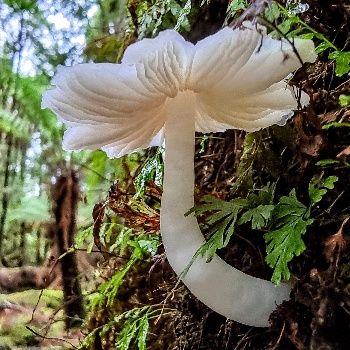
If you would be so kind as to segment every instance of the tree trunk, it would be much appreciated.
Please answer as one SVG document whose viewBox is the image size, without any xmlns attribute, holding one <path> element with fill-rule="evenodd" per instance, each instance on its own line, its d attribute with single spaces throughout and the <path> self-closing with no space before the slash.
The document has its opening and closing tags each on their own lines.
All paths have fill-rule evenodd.
<svg viewBox="0 0 350 350">
<path fill-rule="evenodd" d="M 6 157 L 4 161 L 4 166 L 3 188 L 2 186 L 3 191 L 1 203 L 0 229 L 0 261 L 4 260 L 3 259 L 3 247 L 4 235 L 5 225 L 8 207 L 9 201 L 9 196 L 8 189 L 10 178 L 10 168 L 12 152 L 13 142 L 12 137 L 10 134 L 6 136 L 7 148 Z"/>
<path fill-rule="evenodd" d="M 59 177 L 53 190 L 54 212 L 56 223 L 55 238 L 58 244 L 62 275 L 64 298 L 65 322 L 67 329 L 81 325 L 85 315 L 81 287 L 79 279 L 79 274 L 76 253 L 72 252 L 67 253 L 68 249 L 73 246 L 76 227 L 75 223 L 77 207 L 79 196 L 78 180 L 76 174 L 68 170 L 67 175 Z"/>
</svg>

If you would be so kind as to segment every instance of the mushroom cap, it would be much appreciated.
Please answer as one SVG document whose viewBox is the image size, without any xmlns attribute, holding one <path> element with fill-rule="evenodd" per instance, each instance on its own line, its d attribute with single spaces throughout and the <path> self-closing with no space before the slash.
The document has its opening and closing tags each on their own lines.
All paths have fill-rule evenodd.
<svg viewBox="0 0 350 350">
<path fill-rule="evenodd" d="M 174 30 L 166 30 L 153 39 L 144 39 L 127 47 L 121 64 L 99 63 L 80 64 L 72 67 L 59 67 L 56 75 L 51 82 L 56 88 L 46 91 L 43 96 L 42 107 L 49 107 L 68 127 L 64 136 L 63 147 L 68 150 L 91 149 L 104 149 L 109 157 L 118 157 L 149 146 L 161 145 L 163 141 L 163 129 L 167 114 L 165 102 L 167 98 L 175 98 L 180 91 L 190 90 L 196 92 L 195 121 L 196 132 L 215 132 L 233 128 L 254 131 L 275 124 L 283 125 L 297 107 L 296 91 L 287 85 L 284 79 L 292 72 L 300 67 L 301 63 L 294 51 L 296 49 L 303 62 L 312 62 L 317 58 L 312 41 L 304 39 L 294 39 L 294 47 L 286 40 L 276 40 L 266 33 L 266 28 L 244 21 L 244 29 L 232 29 L 227 27 L 193 45 Z M 308 96 L 301 91 L 301 105 L 308 104 Z"/>
</svg>

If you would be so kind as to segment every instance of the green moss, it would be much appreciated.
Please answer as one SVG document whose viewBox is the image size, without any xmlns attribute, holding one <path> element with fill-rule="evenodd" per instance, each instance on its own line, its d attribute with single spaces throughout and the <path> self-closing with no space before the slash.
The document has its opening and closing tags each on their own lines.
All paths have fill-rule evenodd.
<svg viewBox="0 0 350 350">
<path fill-rule="evenodd" d="M 0 294 L 0 298 L 1 297 L 10 302 L 28 306 L 29 307 L 35 307 L 39 300 L 39 305 L 43 307 L 46 306 L 54 309 L 59 308 L 62 303 L 63 297 L 63 291 L 46 289 L 44 290 L 28 290 L 20 292 L 9 294 Z"/>
<path fill-rule="evenodd" d="M 12 349 L 28 346 L 37 346 L 39 342 L 39 338 L 25 326 L 28 326 L 36 332 L 40 334 L 44 334 L 49 337 L 61 337 L 65 332 L 65 325 L 63 321 L 53 321 L 51 318 L 53 317 L 58 320 L 63 320 L 63 310 L 58 311 L 62 304 L 63 295 L 62 291 L 52 290 L 28 290 L 26 291 L 9 294 L 0 294 L 0 299 L 4 300 L 11 303 L 23 306 L 23 310 L 17 311 L 14 309 L 12 314 L 10 312 L 5 316 L 0 319 L 0 333 L 1 345 L 5 345 Z M 48 331 L 46 334 L 46 327 L 48 327 Z M 36 310 L 33 315 L 32 310 Z"/>
<path fill-rule="evenodd" d="M 4 318 L 0 324 L 0 334 L 1 344 L 9 346 L 11 349 L 15 346 L 32 345 L 32 346 L 39 345 L 35 335 L 29 330 L 24 327 L 29 322 L 31 318 L 30 314 L 22 314 L 12 317 L 9 321 L 6 319 L 9 323 L 5 323 Z"/>
</svg>

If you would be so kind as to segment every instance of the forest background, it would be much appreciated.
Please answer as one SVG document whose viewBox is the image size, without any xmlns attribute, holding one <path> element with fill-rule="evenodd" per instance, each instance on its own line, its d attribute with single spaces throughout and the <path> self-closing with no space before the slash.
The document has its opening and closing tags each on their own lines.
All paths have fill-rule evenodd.
<svg viewBox="0 0 350 350">
<path fill-rule="evenodd" d="M 350 343 L 347 336 L 350 325 L 350 279 L 348 242 L 350 138 L 349 134 L 350 6 L 346 1 L 275 1 L 216 0 L 206 1 L 174 0 L 82 0 L 78 1 L 2 0 L 0 5 L 0 265 L 0 346 L 4 349 L 24 348 L 30 346 L 93 349 L 344 349 Z M 162 150 L 152 149 L 109 161 L 101 151 L 71 153 L 62 150 L 63 126 L 50 111 L 41 109 L 41 95 L 48 87 L 58 65 L 73 65 L 84 61 L 119 63 L 126 47 L 137 40 L 155 36 L 162 30 L 175 27 L 190 41 L 195 42 L 242 17 L 259 21 L 283 36 L 312 38 L 317 48 L 318 60 L 297 72 L 291 83 L 302 87 L 313 97 L 307 111 L 299 111 L 285 128 L 274 127 L 252 134 L 234 131 L 212 135 L 198 135 L 195 160 L 196 182 L 199 195 L 197 213 L 204 232 L 227 262 L 247 273 L 277 282 L 292 278 L 296 284 L 292 299 L 280 307 L 272 317 L 270 329 L 250 328 L 226 319 L 208 309 L 192 296 L 183 285 L 176 285 L 176 279 L 164 256 L 159 235 L 159 214 L 162 172 Z M 297 224 L 290 222 L 282 229 L 283 241 L 270 234 L 275 214 L 283 200 L 288 203 L 290 212 L 294 212 L 305 229 L 296 230 Z M 222 215 L 214 222 L 210 214 L 227 211 L 235 198 L 246 198 L 250 204 L 235 217 Z M 60 223 L 65 214 L 70 217 L 72 225 L 60 231 Z M 74 295 L 80 298 L 73 309 L 69 301 Z M 227 245 L 219 245 L 225 235 Z"/>
</svg>

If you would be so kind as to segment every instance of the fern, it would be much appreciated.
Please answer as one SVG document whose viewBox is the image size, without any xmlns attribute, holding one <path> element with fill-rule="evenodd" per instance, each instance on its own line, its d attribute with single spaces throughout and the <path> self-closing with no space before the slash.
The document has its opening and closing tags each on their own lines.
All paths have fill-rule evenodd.
<svg viewBox="0 0 350 350">
<path fill-rule="evenodd" d="M 146 341 L 148 333 L 149 327 L 149 320 L 152 308 L 148 306 L 143 308 L 138 309 L 134 309 L 120 316 L 119 319 L 125 318 L 126 320 L 121 331 L 119 333 L 115 344 L 117 349 L 124 350 L 128 350 L 130 345 L 133 341 L 136 343 L 139 350 L 146 350 Z"/>
<path fill-rule="evenodd" d="M 277 28 L 271 33 L 278 37 L 282 35 L 288 38 L 297 38 L 311 39 L 316 38 L 321 42 L 316 48 L 316 52 L 319 53 L 329 50 L 328 58 L 335 61 L 335 74 L 340 77 L 350 72 L 350 52 L 345 52 L 340 50 L 322 34 L 318 32 L 301 20 L 301 19 L 296 15 L 306 10 L 304 5 L 299 3 L 295 4 L 289 3 L 287 9 L 276 1 L 272 1 L 270 6 L 266 7 L 263 17 L 272 27 Z M 236 19 L 243 10 L 249 9 L 247 1 L 241 0 L 232 0 L 228 8 L 228 17 Z M 258 16 L 258 12 L 254 15 Z"/>
<path fill-rule="evenodd" d="M 259 206 L 255 208 L 249 209 L 244 213 L 239 221 L 239 224 L 248 223 L 246 222 L 251 222 L 252 229 L 259 229 L 265 228 L 270 218 L 272 210 L 274 209 L 274 205 L 259 205 Z"/>
<path fill-rule="evenodd" d="M 346 95 L 342 94 L 339 97 L 339 102 L 341 107 L 345 107 L 349 105 L 350 105 L 350 95 Z"/>
<path fill-rule="evenodd" d="M 276 184 L 269 184 L 261 189 L 252 191 L 244 198 L 236 198 L 226 202 L 211 196 L 205 196 L 203 200 L 204 204 L 196 206 L 188 212 L 194 212 L 196 216 L 206 216 L 205 223 L 207 230 L 207 240 L 198 250 L 179 277 L 179 282 L 185 277 L 194 260 L 199 257 L 206 257 L 208 263 L 212 259 L 218 249 L 226 247 L 238 226 L 249 223 L 253 230 L 269 229 L 264 235 L 267 255 L 265 259 L 267 263 L 273 270 L 272 281 L 278 285 L 282 279 L 288 280 L 290 276 L 288 265 L 294 256 L 299 256 L 306 248 L 302 237 L 314 220 L 310 217 L 312 208 L 319 203 L 329 190 L 334 188 L 334 184 L 338 178 L 334 175 L 323 180 L 323 173 L 310 182 L 308 192 L 310 202 L 308 206 L 298 200 L 295 188 L 286 196 L 282 196 L 276 205 L 274 201 Z"/>
<path fill-rule="evenodd" d="M 323 173 L 317 178 L 316 176 L 313 180 L 309 185 L 308 192 L 311 202 L 311 206 L 315 206 L 314 205 L 322 200 L 323 196 L 327 193 L 329 189 L 334 189 L 334 183 L 338 180 L 338 176 L 330 176 L 327 178 L 323 180 L 322 177 L 323 177 Z"/>
<path fill-rule="evenodd" d="M 205 213 L 210 212 L 212 213 L 207 217 L 206 222 L 211 228 L 208 233 L 208 240 L 197 252 L 195 257 L 207 255 L 207 261 L 210 261 L 214 255 L 217 249 L 220 249 L 226 246 L 234 232 L 238 217 L 238 216 L 242 209 L 248 205 L 248 201 L 245 199 L 239 198 L 226 202 L 211 196 L 206 196 L 202 199 L 205 204 L 197 206 L 190 210 L 188 214 L 194 212 L 196 216 L 204 215 Z"/>
<path fill-rule="evenodd" d="M 273 202 L 275 191 L 276 184 L 269 184 L 256 192 L 259 194 L 252 192 L 247 197 L 248 204 L 245 211 L 239 219 L 238 224 L 239 225 L 251 222 L 251 227 L 258 230 L 266 227 L 270 219 L 272 212 L 274 208 Z"/>
<path fill-rule="evenodd" d="M 105 303 L 108 305 L 112 305 L 117 295 L 120 286 L 123 282 L 125 276 L 128 272 L 135 264 L 146 256 L 154 255 L 159 244 L 159 237 L 157 236 L 150 237 L 143 234 L 136 236 L 132 236 L 132 230 L 125 228 L 121 230 L 114 243 L 109 249 L 110 252 L 119 252 L 120 255 L 123 255 L 127 247 L 132 250 L 131 256 L 127 258 L 127 261 L 123 268 L 115 273 L 110 280 L 100 285 L 95 295 L 90 302 L 90 308 L 93 309 L 98 305 Z M 108 232 L 112 230 L 113 227 L 122 225 L 109 224 Z"/>
<path fill-rule="evenodd" d="M 136 192 L 133 198 L 143 197 L 147 188 L 146 183 L 151 180 L 159 187 L 162 187 L 163 171 L 164 167 L 162 159 L 163 159 L 163 155 L 164 149 L 159 146 L 154 156 L 147 160 L 139 174 L 134 181 Z"/>
<path fill-rule="evenodd" d="M 285 35 L 289 38 L 297 37 L 307 39 L 311 39 L 316 38 L 322 42 L 316 47 L 316 52 L 320 54 L 325 51 L 329 50 L 328 58 L 335 61 L 335 72 L 338 77 L 340 77 L 346 74 L 350 71 L 350 52 L 344 52 L 340 50 L 322 34 L 318 32 L 308 25 L 292 12 L 282 6 L 275 1 L 273 1 L 271 7 L 267 12 L 271 16 L 266 19 L 271 23 L 273 23 L 278 19 L 283 19 L 282 23 L 277 26 L 279 31 L 284 35 Z"/>
<path fill-rule="evenodd" d="M 322 129 L 325 130 L 332 128 L 345 127 L 350 127 L 350 123 L 348 122 L 333 122 L 329 123 L 323 126 Z"/>
<path fill-rule="evenodd" d="M 334 188 L 334 183 L 339 179 L 335 176 L 331 176 L 323 180 L 322 175 L 317 178 L 314 178 L 309 185 L 308 192 L 311 204 L 307 206 L 302 203 L 297 199 L 295 188 L 290 192 L 288 196 L 282 196 L 272 212 L 271 225 L 274 229 L 264 235 L 265 241 L 267 245 L 266 251 L 267 255 L 265 259 L 269 266 L 274 269 L 271 280 L 278 285 L 282 279 L 289 280 L 290 274 L 288 264 L 294 256 L 299 256 L 306 248 L 302 237 L 306 232 L 308 227 L 314 222 L 310 216 L 312 207 L 322 200 L 323 197 L 329 190 Z"/>
<path fill-rule="evenodd" d="M 190 13 L 192 8 L 192 4 L 191 0 L 187 0 L 184 6 L 177 15 L 177 20 L 176 24 L 174 28 L 176 30 L 180 30 L 181 28 L 185 28 L 189 29 L 189 25 L 188 16 Z"/>
<path fill-rule="evenodd" d="M 258 194 L 253 192 L 249 193 L 246 198 L 235 198 L 227 202 L 221 200 L 211 196 L 204 196 L 203 199 L 204 204 L 196 206 L 189 211 L 187 215 L 194 212 L 197 217 L 207 215 L 206 220 L 206 224 L 209 228 L 207 236 L 207 240 L 197 251 L 189 263 L 179 276 L 179 282 L 185 277 L 189 269 L 196 258 L 206 256 L 207 262 L 211 261 L 217 250 L 226 247 L 235 231 L 238 226 L 250 222 L 252 229 L 259 229 L 266 226 L 274 208 L 272 204 L 275 191 L 276 184 L 269 184 L 258 191 Z"/>
<path fill-rule="evenodd" d="M 313 220 L 309 218 L 310 214 L 310 209 L 303 204 L 297 199 L 295 189 L 293 189 L 288 196 L 283 196 L 275 207 L 272 217 L 272 225 L 275 229 L 265 234 L 264 237 L 267 244 L 266 253 L 267 251 L 266 261 L 274 270 L 271 280 L 276 284 L 279 284 L 282 278 L 289 280 L 290 274 L 288 267 L 288 263 L 292 260 L 293 256 L 298 256 L 306 249 L 305 245 L 301 237 L 306 231 L 308 226 L 312 224 Z"/>
<path fill-rule="evenodd" d="M 165 315 L 167 311 L 163 306 L 157 305 L 150 306 L 148 305 L 139 308 L 135 308 L 122 313 L 116 316 L 106 324 L 95 329 L 86 337 L 79 348 L 82 349 L 90 349 L 90 344 L 93 344 L 95 337 L 99 334 L 101 338 L 107 337 L 110 331 L 115 331 L 115 329 L 120 329 L 115 340 L 115 347 L 119 350 L 126 350 L 131 349 L 146 350 L 147 346 L 147 336 L 148 336 L 150 320 L 158 318 L 162 315 Z"/>
<path fill-rule="evenodd" d="M 343 52 L 337 49 L 335 50 L 329 54 L 328 58 L 333 59 L 334 59 L 336 64 L 335 67 L 335 72 L 338 77 L 340 77 L 346 74 L 350 71 L 350 52 Z"/>
<path fill-rule="evenodd" d="M 192 4 L 190 0 L 153 0 L 151 1 L 141 1 L 137 3 L 136 10 L 137 20 L 139 24 L 138 30 L 140 39 L 147 37 L 153 37 L 161 30 L 168 29 L 175 26 L 177 31 L 183 29 L 188 31 L 190 27 L 188 16 L 192 8 Z"/>
<path fill-rule="evenodd" d="M 151 237 L 143 233 L 137 236 L 133 235 L 130 229 L 125 228 L 125 230 L 120 230 L 118 237 L 114 240 L 114 244 L 110 248 L 110 252 L 118 252 L 122 255 L 126 248 L 132 251 L 130 257 L 126 256 L 127 257 L 125 265 L 118 271 L 106 282 L 99 286 L 97 292 L 90 296 L 89 301 L 89 307 L 92 311 L 97 307 L 109 308 L 112 312 L 119 288 L 122 284 L 127 273 L 138 262 L 148 256 L 154 255 L 159 244 L 159 237 L 155 235 Z M 97 335 L 102 338 L 110 332 L 114 332 L 118 329 L 121 329 L 116 338 L 115 343 L 117 349 L 127 350 L 134 345 L 140 350 L 146 350 L 146 340 L 149 328 L 149 319 L 156 318 L 164 311 L 163 306 L 154 310 L 154 306 L 145 306 L 141 308 L 136 308 L 115 316 L 107 323 L 95 329 L 86 336 L 83 343 L 78 347 L 81 349 L 90 349 L 91 344 L 93 344 Z M 118 225 L 113 223 L 108 225 L 105 230 L 108 232 L 107 236 L 111 235 L 110 231 Z"/>
<path fill-rule="evenodd" d="M 99 296 L 92 302 L 91 307 L 92 309 L 99 304 L 101 305 L 106 300 L 107 306 L 111 305 L 114 301 L 118 292 L 119 288 L 123 281 L 126 274 L 137 261 L 143 257 L 142 249 L 138 248 L 139 249 L 134 249 L 132 254 L 122 269 L 114 274 L 114 275 L 111 279 L 99 286 L 98 291 Z"/>
<path fill-rule="evenodd" d="M 87 254 L 90 254 L 93 248 L 94 244 L 92 237 L 93 237 L 93 228 L 94 227 L 90 226 L 89 227 L 79 230 L 76 236 L 75 243 L 74 245 L 75 249 L 81 249 L 84 245 L 86 242 L 88 245 L 88 247 L 86 249 Z"/>
</svg>

